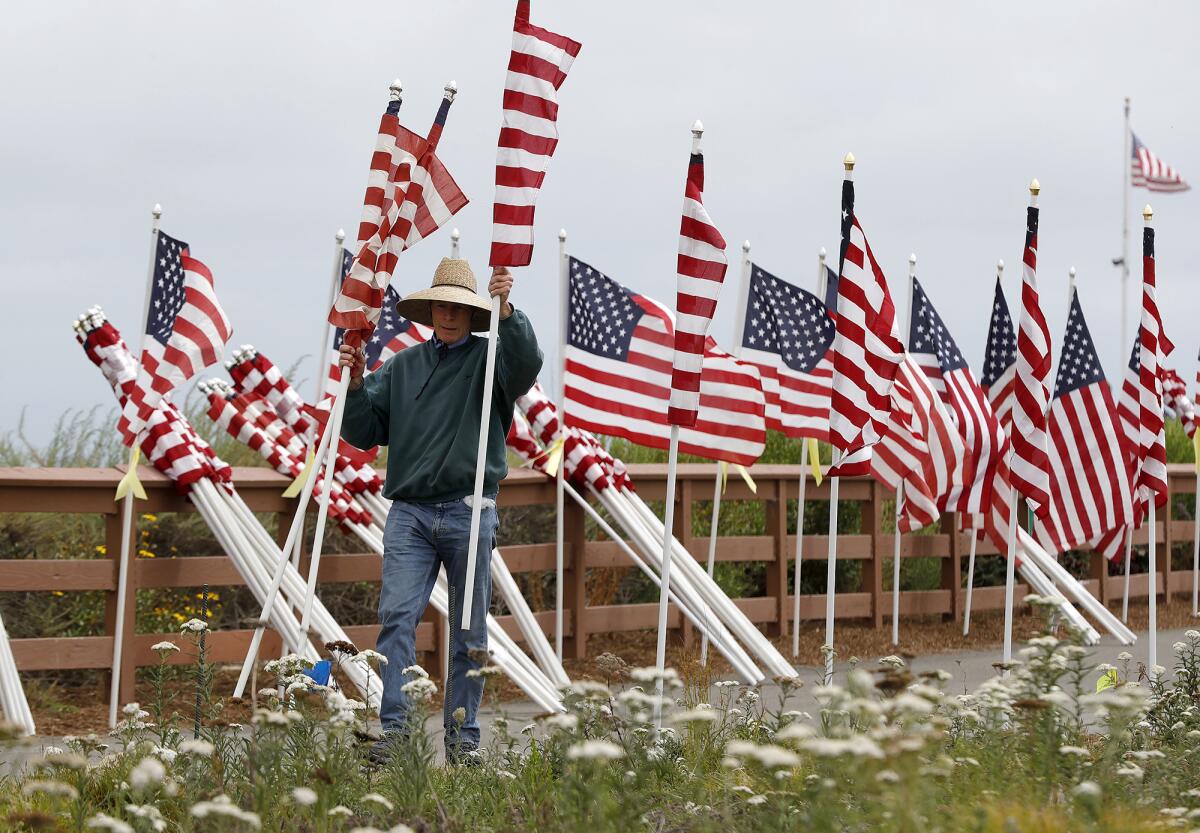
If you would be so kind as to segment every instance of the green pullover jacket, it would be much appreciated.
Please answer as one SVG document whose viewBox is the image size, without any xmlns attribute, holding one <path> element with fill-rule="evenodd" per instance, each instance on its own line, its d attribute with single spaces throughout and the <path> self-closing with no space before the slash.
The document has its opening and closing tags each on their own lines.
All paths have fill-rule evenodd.
<svg viewBox="0 0 1200 833">
<path fill-rule="evenodd" d="M 347 396 L 341 436 L 360 449 L 385 444 L 389 450 L 384 496 L 416 503 L 435 503 L 464 498 L 474 491 L 487 339 L 473 334 L 459 348 L 435 347 L 432 340 L 399 352 Z M 529 390 L 536 380 L 543 360 L 532 325 L 524 314 L 516 309 L 508 318 L 498 322 L 499 335 L 486 460 L 484 493 L 494 495 L 507 472 L 506 437 L 512 421 L 515 400 Z"/>
</svg>

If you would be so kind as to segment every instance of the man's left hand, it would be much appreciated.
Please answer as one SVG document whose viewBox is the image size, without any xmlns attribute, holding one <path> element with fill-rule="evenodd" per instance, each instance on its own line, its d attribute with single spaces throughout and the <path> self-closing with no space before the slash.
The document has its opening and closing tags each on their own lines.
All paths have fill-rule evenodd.
<svg viewBox="0 0 1200 833">
<path fill-rule="evenodd" d="M 495 267 L 493 271 L 488 288 L 489 296 L 500 298 L 500 319 L 507 319 L 512 313 L 513 309 L 508 300 L 513 284 L 513 276 L 506 267 Z"/>
</svg>

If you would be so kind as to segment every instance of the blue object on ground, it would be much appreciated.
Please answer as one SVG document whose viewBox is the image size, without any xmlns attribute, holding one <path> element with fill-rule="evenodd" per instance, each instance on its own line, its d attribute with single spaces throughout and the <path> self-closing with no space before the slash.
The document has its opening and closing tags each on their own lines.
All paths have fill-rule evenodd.
<svg viewBox="0 0 1200 833">
<path fill-rule="evenodd" d="M 330 679 L 332 666 L 331 661 L 327 660 L 319 660 L 314 664 L 313 668 L 304 670 L 303 673 L 308 676 L 320 685 L 328 685 Z"/>
</svg>

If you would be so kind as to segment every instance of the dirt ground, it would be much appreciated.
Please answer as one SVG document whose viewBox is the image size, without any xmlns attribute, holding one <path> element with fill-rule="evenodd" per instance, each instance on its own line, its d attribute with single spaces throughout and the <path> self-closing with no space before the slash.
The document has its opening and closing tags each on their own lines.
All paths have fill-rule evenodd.
<svg viewBox="0 0 1200 833">
<path fill-rule="evenodd" d="M 998 649 L 1002 642 L 1003 616 L 998 610 L 973 614 L 970 637 L 962 637 L 960 621 L 944 621 L 939 617 L 902 619 L 899 649 L 890 645 L 890 621 L 877 630 L 864 621 L 841 621 L 837 625 L 835 645 L 840 660 L 855 656 L 868 660 L 893 653 L 911 657 L 965 650 Z M 95 732 L 102 735 L 107 729 L 107 689 L 97 675 L 84 685 L 71 685 L 40 675 L 25 680 L 26 691 L 41 736 L 59 736 Z M 619 657 L 631 667 L 653 665 L 655 658 L 655 634 L 651 630 L 589 637 L 587 660 L 566 660 L 567 673 L 573 678 L 605 679 L 605 673 L 595 662 L 605 652 Z M 699 668 L 699 636 L 688 647 L 678 638 L 668 643 L 667 664 L 679 669 L 686 677 L 719 679 L 731 671 L 721 656 L 711 653 L 707 674 Z M 220 722 L 249 722 L 249 703 L 231 703 L 228 697 L 236 680 L 237 668 L 224 666 L 217 671 L 213 689 L 215 696 L 224 700 Z M 822 663 L 820 649 L 824 635 L 823 622 L 805 622 L 802 626 L 798 665 L 816 666 Z M 1170 605 L 1158 605 L 1158 624 L 1161 629 L 1182 628 L 1195 624 L 1186 599 L 1174 599 Z M 180 712 L 190 721 L 195 687 L 182 670 L 179 679 L 170 684 L 171 701 L 180 704 Z M 484 705 L 524 699 L 520 690 L 506 678 L 489 682 Z M 1019 641 L 1036 634 L 1044 620 L 1027 612 L 1019 612 L 1014 623 L 1015 639 Z M 1130 605 L 1130 626 L 1136 631 L 1147 630 L 1147 608 L 1144 602 Z M 148 681 L 139 678 L 136 697 L 145 704 L 153 695 Z M 786 657 L 791 653 L 791 638 L 774 640 Z"/>
</svg>

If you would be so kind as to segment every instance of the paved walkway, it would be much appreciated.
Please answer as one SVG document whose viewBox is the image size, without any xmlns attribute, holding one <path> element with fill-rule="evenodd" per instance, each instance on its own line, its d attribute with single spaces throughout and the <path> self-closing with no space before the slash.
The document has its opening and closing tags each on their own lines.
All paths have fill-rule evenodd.
<svg viewBox="0 0 1200 833">
<path fill-rule="evenodd" d="M 992 664 L 1000 659 L 1000 652 L 997 648 L 985 651 L 959 651 L 925 655 L 909 660 L 908 667 L 915 672 L 941 670 L 950 673 L 953 678 L 947 685 L 947 691 L 954 694 L 973 690 L 996 673 Z M 492 723 L 496 716 L 503 714 L 510 722 L 510 732 L 515 734 L 543 711 L 530 701 L 516 701 L 485 707 L 480 714 L 483 745 L 490 743 Z M 1106 662 L 1120 667 L 1117 656 L 1124 651 L 1129 651 L 1135 657 L 1130 664 L 1131 672 L 1146 661 L 1147 634 L 1140 631 L 1138 643 L 1130 649 L 1121 645 L 1110 636 L 1092 648 L 1095 664 Z M 45 746 L 62 746 L 62 738 L 38 737 L 27 747 L 0 749 L 0 774 L 7 763 L 19 766 L 38 757 Z M 799 669 L 804 686 L 792 696 L 789 707 L 811 711 L 817 704 L 811 692 L 822 680 L 823 668 L 804 666 Z M 1185 629 L 1158 632 L 1158 662 L 1169 669 L 1174 661 L 1172 644 L 1184 640 Z M 762 689 L 763 700 L 771 707 L 778 701 L 779 687 L 769 682 Z M 430 732 L 441 735 L 441 713 L 430 719 L 427 725 Z M 835 671 L 835 680 L 843 680 L 848 665 L 840 662 Z M 873 668 L 878 658 L 865 659 L 862 667 Z M 717 702 L 721 698 L 714 688 L 709 702 Z"/>
</svg>

